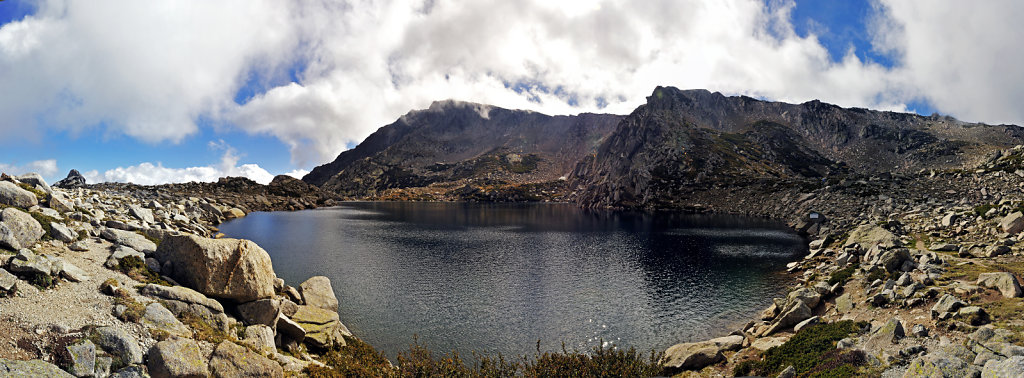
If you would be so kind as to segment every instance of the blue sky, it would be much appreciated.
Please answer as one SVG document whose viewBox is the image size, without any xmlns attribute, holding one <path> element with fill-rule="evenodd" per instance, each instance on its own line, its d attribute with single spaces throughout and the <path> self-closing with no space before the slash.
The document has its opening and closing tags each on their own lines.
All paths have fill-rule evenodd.
<svg viewBox="0 0 1024 378">
<path fill-rule="evenodd" d="M 299 174 L 327 161 L 409 110 L 426 108 L 431 101 L 452 98 L 563 115 L 588 111 L 628 113 L 657 85 L 700 88 L 790 102 L 818 99 L 844 106 L 949 114 L 971 121 L 1020 123 L 1023 69 L 983 57 L 1008 54 L 1019 34 L 1012 2 L 966 8 L 971 16 L 961 20 L 965 5 L 955 1 L 653 0 L 642 6 L 587 0 L 505 2 L 494 0 L 468 2 L 440 1 L 425 9 L 418 0 L 398 0 L 381 4 L 282 4 L 268 0 L 204 2 L 171 1 L 158 8 L 132 2 L 63 0 L 0 1 L 0 88 L 0 171 L 41 170 L 53 182 L 74 167 L 93 179 L 154 183 L 194 179 L 211 180 L 222 174 L 246 175 L 263 182 L 277 174 Z M 945 30 L 951 22 L 961 22 L 954 35 Z"/>
</svg>

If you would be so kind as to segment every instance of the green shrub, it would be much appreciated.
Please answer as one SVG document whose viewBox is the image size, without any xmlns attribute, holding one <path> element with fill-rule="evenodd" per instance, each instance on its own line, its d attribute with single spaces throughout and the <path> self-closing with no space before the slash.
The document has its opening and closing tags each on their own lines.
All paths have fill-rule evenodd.
<svg viewBox="0 0 1024 378">
<path fill-rule="evenodd" d="M 133 299 L 127 290 L 119 290 L 114 298 L 115 305 L 124 305 L 127 309 L 118 317 L 122 320 L 128 322 L 137 322 L 141 319 L 145 312 L 145 307 L 139 302 Z"/>
<path fill-rule="evenodd" d="M 864 324 L 847 320 L 833 323 L 813 325 L 801 330 L 783 345 L 770 348 L 762 354 L 762 360 L 757 373 L 764 376 L 774 376 L 790 365 L 794 366 L 799 376 L 811 372 L 817 372 L 836 371 L 847 365 L 855 371 L 857 366 L 861 366 L 865 360 L 863 355 L 858 356 L 836 350 L 836 342 L 853 334 L 860 331 Z"/>
<path fill-rule="evenodd" d="M 857 267 L 856 264 L 852 264 L 847 267 L 843 269 L 833 272 L 830 277 L 828 281 L 827 281 L 829 285 L 841 284 L 845 284 L 852 276 L 856 271 Z"/>
<path fill-rule="evenodd" d="M 42 290 L 51 288 L 56 286 L 56 281 L 53 277 L 48 274 L 40 273 L 32 273 L 28 278 L 29 283 L 38 288 Z"/>
<path fill-rule="evenodd" d="M 344 377 L 395 377 L 399 376 L 398 372 L 383 355 L 368 344 L 354 337 L 345 337 L 346 347 L 334 347 L 326 352 L 321 359 L 328 367 L 318 367 L 311 365 L 303 371 L 313 378 Z"/>
<path fill-rule="evenodd" d="M 983 205 L 981 205 L 974 208 L 974 212 L 979 216 L 984 216 L 987 212 L 993 208 L 995 208 L 995 205 L 987 204 Z"/>
<path fill-rule="evenodd" d="M 127 256 L 119 260 L 118 266 L 118 270 L 137 281 L 167 286 L 173 286 L 168 282 L 159 276 L 160 275 L 148 267 L 142 259 L 137 256 Z"/>
<path fill-rule="evenodd" d="M 864 283 L 866 284 L 870 284 L 876 280 L 885 280 L 888 276 L 887 272 L 883 269 L 878 269 L 869 273 L 866 277 Z"/>
</svg>

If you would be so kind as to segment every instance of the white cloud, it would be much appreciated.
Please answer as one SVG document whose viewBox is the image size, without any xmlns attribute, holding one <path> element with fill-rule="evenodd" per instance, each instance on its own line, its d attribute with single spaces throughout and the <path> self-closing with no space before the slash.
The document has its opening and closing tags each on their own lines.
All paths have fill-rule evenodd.
<svg viewBox="0 0 1024 378">
<path fill-rule="evenodd" d="M 275 177 L 257 164 L 246 164 L 238 165 L 240 158 L 237 154 L 236 150 L 223 141 L 209 142 L 212 149 L 225 150 L 219 163 L 215 165 L 183 168 L 171 168 L 165 167 L 159 162 L 155 163 L 145 162 L 134 166 L 124 167 L 118 167 L 101 173 L 95 170 L 83 173 L 89 183 L 110 182 L 123 182 L 144 185 L 154 185 L 170 183 L 199 182 L 214 182 L 223 177 L 245 177 L 262 184 L 267 184 Z"/>
<path fill-rule="evenodd" d="M 58 172 L 57 161 L 54 159 L 32 161 L 22 165 L 0 163 L 0 172 L 6 173 L 13 176 L 29 173 L 38 173 L 44 177 L 51 177 Z"/>
<path fill-rule="evenodd" d="M 285 175 L 290 176 L 297 179 L 300 179 L 311 171 L 303 169 L 297 169 L 289 172 L 285 173 Z"/>
<path fill-rule="evenodd" d="M 331 160 L 342 150 L 413 108 L 426 108 L 432 100 L 453 98 L 560 114 L 593 111 L 628 113 L 659 85 L 700 88 L 794 102 L 816 99 L 844 105 L 903 110 L 908 102 L 926 98 L 942 112 L 970 120 L 1024 123 L 1024 108 L 1014 102 L 1024 97 L 1024 71 L 1017 42 L 1024 26 L 1013 18 L 1024 12 L 1024 3 L 1002 0 L 982 2 L 876 0 L 871 26 L 876 50 L 895 55 L 898 66 L 889 68 L 861 60 L 851 53 L 834 63 L 814 35 L 798 37 L 790 23 L 791 0 L 712 0 L 588 1 L 416 0 L 329 2 L 310 0 L 279 2 L 267 0 L 130 2 L 124 1 L 44 0 L 37 15 L 0 27 L 0 133 L 12 137 L 32 137 L 38 130 L 21 125 L 38 124 L 73 132 L 94 132 L 98 123 L 107 125 L 101 132 L 127 135 L 146 141 L 178 141 L 195 132 L 199 117 L 254 134 L 273 135 L 291 147 L 292 162 L 299 167 Z M 235 94 L 251 76 L 258 83 L 280 83 L 295 62 L 304 62 L 295 82 L 275 86 L 240 105 L 234 103 Z"/>
</svg>

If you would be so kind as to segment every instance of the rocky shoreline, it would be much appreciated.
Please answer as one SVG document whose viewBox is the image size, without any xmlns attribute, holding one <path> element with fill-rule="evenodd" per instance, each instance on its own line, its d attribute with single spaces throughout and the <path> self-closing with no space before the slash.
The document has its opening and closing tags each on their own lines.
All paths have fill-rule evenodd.
<svg viewBox="0 0 1024 378">
<path fill-rule="evenodd" d="M 282 178 L 265 187 L 236 177 L 206 184 L 183 184 L 148 187 L 120 184 L 51 188 L 36 174 L 0 179 L 0 328 L 9 331 L 0 337 L 0 375 L 171 376 L 303 375 L 303 368 L 323 365 L 320 353 L 355 340 L 337 315 L 338 301 L 325 277 L 314 277 L 294 287 L 276 278 L 268 254 L 252 242 L 222 238 L 215 225 L 253 211 L 302 209 L 336 204 L 337 199 L 297 180 Z M 810 185 L 800 183 L 693 189 L 688 198 L 695 211 L 741 214 L 789 220 L 791 226 L 809 235 L 809 254 L 788 267 L 796 283 L 785 298 L 779 298 L 755 320 L 721 338 L 675 345 L 667 350 L 662 363 L 666 372 L 680 376 L 812 376 L 825 370 L 856 376 L 910 377 L 1011 376 L 1024 374 L 1024 301 L 1019 281 L 1024 269 L 1024 253 L 1018 243 L 1024 224 L 1024 166 L 1024 147 L 1015 147 L 970 170 L 925 171 L 901 177 L 841 177 Z M 827 220 L 818 224 L 806 216 L 817 211 Z M 812 363 L 793 355 L 815 355 Z"/>
<path fill-rule="evenodd" d="M 294 287 L 275 276 L 268 253 L 251 241 L 223 238 L 215 226 L 223 221 L 245 216 L 249 211 L 312 208 L 331 199 L 298 180 L 281 177 L 267 187 L 234 177 L 209 184 L 184 184 L 147 187 L 119 184 L 84 186 L 72 179 L 69 189 L 50 187 L 38 174 L 13 177 L 4 175 L 0 181 L 0 325 L 0 376 L 156 377 L 171 376 L 271 376 L 300 375 L 307 366 L 325 366 L 317 359 L 319 353 L 343 346 L 354 338 L 338 317 L 338 301 L 327 277 L 313 277 Z"/>
</svg>

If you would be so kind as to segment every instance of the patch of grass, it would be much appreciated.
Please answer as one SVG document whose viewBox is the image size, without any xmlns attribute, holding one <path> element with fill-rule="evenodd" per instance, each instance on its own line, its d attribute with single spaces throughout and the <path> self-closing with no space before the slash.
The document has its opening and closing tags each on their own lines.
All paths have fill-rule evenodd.
<svg viewBox="0 0 1024 378">
<path fill-rule="evenodd" d="M 118 264 L 118 270 L 132 278 L 140 282 L 149 283 L 166 286 L 173 286 L 168 282 L 159 276 L 160 275 L 148 267 L 142 259 L 136 256 L 128 256 L 121 259 Z"/>
<path fill-rule="evenodd" d="M 164 330 L 154 328 L 150 328 L 149 331 L 150 334 L 153 338 L 154 339 L 158 341 L 163 341 L 168 339 L 171 337 L 170 333 Z"/>
<path fill-rule="evenodd" d="M 865 356 L 851 351 L 836 350 L 836 342 L 860 331 L 864 324 L 847 320 L 833 323 L 826 323 L 810 326 L 802 330 L 781 346 L 773 347 L 762 353 L 762 360 L 746 362 L 733 369 L 746 374 L 755 373 L 762 376 L 774 376 L 792 364 L 799 376 L 834 377 L 849 377 L 856 376 L 856 372 L 866 361 Z"/>
<path fill-rule="evenodd" d="M 153 242 L 158 248 L 161 242 L 161 239 L 156 238 L 144 233 L 144 232 L 140 231 L 136 231 L 136 233 L 142 236 L 148 240 L 152 242 Z"/>
<path fill-rule="evenodd" d="M 48 274 L 40 273 L 31 273 L 28 277 L 27 281 L 34 286 L 39 289 L 44 290 L 52 288 L 56 286 L 57 282 L 53 277 Z"/>
<path fill-rule="evenodd" d="M 883 269 L 878 269 L 869 273 L 865 278 L 864 284 L 869 285 L 876 280 L 880 279 L 884 281 L 888 277 L 888 273 Z"/>
<path fill-rule="evenodd" d="M 122 320 L 128 322 L 137 322 L 141 319 L 145 312 L 145 306 L 133 299 L 127 291 L 122 289 L 118 291 L 114 298 L 115 305 L 124 305 L 127 309 L 118 317 Z"/>
<path fill-rule="evenodd" d="M 223 341 L 231 339 L 229 334 L 213 326 L 208 322 L 200 317 L 189 312 L 183 312 L 177 317 L 184 324 L 190 327 L 193 331 L 193 339 L 218 344 Z"/>
<path fill-rule="evenodd" d="M 983 204 L 985 205 L 981 205 L 974 208 L 974 212 L 979 216 L 984 216 L 987 212 L 993 208 L 997 207 L 996 206 L 991 204 Z"/>
<path fill-rule="evenodd" d="M 44 233 L 41 239 L 42 241 L 52 240 L 52 229 L 51 222 L 55 222 L 60 223 L 58 219 L 43 214 L 38 212 L 29 212 L 28 214 L 31 216 L 42 226 Z"/>
<path fill-rule="evenodd" d="M 47 198 L 47 194 L 44 192 L 35 188 L 35 187 L 30 185 L 26 183 L 18 183 L 18 186 L 32 193 L 36 196 L 38 201 L 43 201 Z"/>
<path fill-rule="evenodd" d="M 844 284 L 849 281 L 853 274 L 856 272 L 857 266 L 856 264 L 850 264 L 849 266 L 843 269 L 833 272 L 827 282 L 830 285 L 840 284 Z"/>
<path fill-rule="evenodd" d="M 344 377 L 398 377 L 399 373 L 381 353 L 368 344 L 354 337 L 345 337 L 346 347 L 335 347 L 327 351 L 321 358 L 321 362 L 325 363 L 329 367 L 319 367 L 311 365 L 303 371 L 313 378 Z"/>
<path fill-rule="evenodd" d="M 1024 299 L 1020 298 L 1001 298 L 994 301 L 980 304 L 980 305 L 989 315 L 993 321 L 998 324 L 1003 324 L 1009 321 L 1015 321 L 1024 318 Z"/>
</svg>

